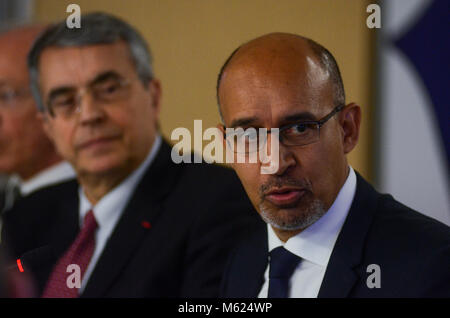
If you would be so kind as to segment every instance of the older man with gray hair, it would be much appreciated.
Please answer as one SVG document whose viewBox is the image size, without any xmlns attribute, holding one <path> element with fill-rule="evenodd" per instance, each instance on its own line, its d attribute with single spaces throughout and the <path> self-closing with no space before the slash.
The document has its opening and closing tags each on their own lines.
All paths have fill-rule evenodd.
<svg viewBox="0 0 450 318">
<path fill-rule="evenodd" d="M 231 170 L 207 164 L 175 164 L 171 159 L 171 147 L 163 140 L 158 130 L 158 115 L 160 110 L 161 86 L 153 74 L 150 53 L 144 40 L 134 28 L 118 18 L 102 13 L 91 13 L 81 17 L 82 29 L 68 29 L 63 21 L 49 28 L 35 43 L 29 55 L 29 65 L 33 92 L 37 100 L 46 132 L 54 142 L 60 154 L 71 163 L 77 174 L 78 183 L 71 182 L 43 191 L 21 202 L 17 207 L 19 217 L 4 220 L 8 224 L 2 238 L 12 247 L 15 256 L 22 256 L 24 269 L 34 273 L 42 297 L 217 297 L 222 271 L 229 251 L 254 222 L 252 208 L 238 179 Z M 36 210 L 42 211 L 40 218 L 34 217 Z"/>
<path fill-rule="evenodd" d="M 0 179 L 0 188 L 6 189 L 0 192 L 0 212 L 7 210 L 12 207 L 17 197 L 26 196 L 43 187 L 74 178 L 74 173 L 67 162 L 64 162 L 47 136 L 37 115 L 36 105 L 29 88 L 30 81 L 26 63 L 28 51 L 36 37 L 44 30 L 45 26 L 37 25 L 32 25 L 11 29 L 0 34 L 0 173 L 8 177 L 3 185 Z"/>
</svg>

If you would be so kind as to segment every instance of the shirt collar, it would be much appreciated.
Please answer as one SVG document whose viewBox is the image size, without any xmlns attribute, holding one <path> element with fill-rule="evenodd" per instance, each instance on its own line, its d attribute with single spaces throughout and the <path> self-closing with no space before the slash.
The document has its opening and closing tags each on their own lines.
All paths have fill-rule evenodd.
<svg viewBox="0 0 450 318">
<path fill-rule="evenodd" d="M 150 166 L 156 156 L 162 142 L 161 140 L 161 136 L 157 135 L 155 141 L 144 162 L 123 181 L 98 201 L 94 207 L 92 205 L 85 195 L 82 187 L 80 185 L 79 189 L 80 209 L 79 208 L 80 225 L 82 225 L 85 216 L 89 210 L 93 209 L 95 217 L 99 227 L 114 227 L 114 226 L 128 202 L 137 185 L 143 176 L 148 167 Z"/>
<path fill-rule="evenodd" d="M 270 225 L 268 223 L 268 242 L 269 252 L 276 247 L 283 246 L 292 253 L 302 258 L 319 265 L 326 266 L 331 255 L 333 248 L 343 224 L 350 209 L 356 190 L 356 175 L 352 167 L 349 167 L 349 174 L 345 182 L 329 210 L 318 220 L 307 228 L 295 236 L 290 238 L 285 244 L 277 236 Z"/>
<path fill-rule="evenodd" d="M 19 181 L 21 196 L 25 196 L 41 188 L 57 183 L 65 181 L 71 179 L 75 178 L 75 173 L 73 169 L 68 162 L 63 161 L 44 170 L 40 172 L 30 179 L 26 181 Z"/>
</svg>

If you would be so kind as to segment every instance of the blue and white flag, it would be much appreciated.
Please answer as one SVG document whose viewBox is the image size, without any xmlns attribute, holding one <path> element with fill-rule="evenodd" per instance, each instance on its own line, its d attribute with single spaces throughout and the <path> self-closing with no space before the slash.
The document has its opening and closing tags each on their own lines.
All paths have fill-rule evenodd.
<svg viewBox="0 0 450 318">
<path fill-rule="evenodd" d="M 393 194 L 396 199 L 416 210 L 450 225 L 450 189 L 449 185 L 450 133 L 450 0 L 390 0 L 381 2 L 381 25 L 379 42 L 378 89 L 379 102 L 377 106 L 378 112 L 376 127 L 379 136 L 377 148 L 377 170 L 379 190 Z"/>
</svg>

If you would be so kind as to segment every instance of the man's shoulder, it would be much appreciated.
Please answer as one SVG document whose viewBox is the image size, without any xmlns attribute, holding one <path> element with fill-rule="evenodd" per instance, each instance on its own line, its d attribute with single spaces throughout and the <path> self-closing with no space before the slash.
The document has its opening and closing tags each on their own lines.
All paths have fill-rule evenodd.
<svg viewBox="0 0 450 318">
<path fill-rule="evenodd" d="M 170 158 L 165 159 L 170 161 L 169 165 L 170 169 L 178 169 L 177 185 L 184 188 L 198 189 L 205 192 L 205 193 L 218 191 L 221 189 L 233 188 L 238 189 L 238 193 L 243 191 L 241 183 L 236 174 L 232 169 L 227 166 L 214 163 L 209 163 L 202 157 L 195 153 L 191 153 L 190 155 L 185 157 L 186 159 L 179 163 L 176 163 Z"/>
<path fill-rule="evenodd" d="M 445 255 L 450 254 L 450 227 L 409 207 L 394 199 L 393 195 L 379 193 L 370 185 L 359 177 L 360 197 L 354 199 L 358 204 L 357 216 L 353 219 L 363 220 L 363 217 L 371 218 L 366 234 L 365 247 L 365 252 L 366 256 L 389 260 L 394 263 L 397 259 L 401 264 L 410 261 L 417 263 L 416 255 L 420 254 L 422 258 L 429 257 L 442 256 L 442 251 Z M 355 230 L 355 224 L 351 227 Z M 362 201 L 368 201 L 363 204 Z"/>
<path fill-rule="evenodd" d="M 79 185 L 75 178 L 69 180 L 63 181 L 59 183 L 50 185 L 39 189 L 31 193 L 23 199 L 30 201 L 39 200 L 44 197 L 52 197 L 55 199 L 57 199 L 56 195 L 73 195 L 73 193 L 77 193 Z"/>
<path fill-rule="evenodd" d="M 231 225 L 233 221 L 237 222 L 247 218 L 253 219 L 256 213 L 240 181 L 234 171 L 227 167 L 205 162 L 200 156 L 194 161 L 194 154 L 190 154 L 190 159 L 176 163 L 171 157 L 172 148 L 169 143 L 163 142 L 161 149 L 154 161 L 148 168 L 133 195 L 132 199 L 135 205 L 143 207 L 160 204 L 165 208 L 165 219 L 180 218 L 184 220 L 182 224 L 202 225 L 226 219 Z"/>
<path fill-rule="evenodd" d="M 18 201 L 11 210 L 6 213 L 7 214 L 15 215 L 14 211 L 19 211 L 34 210 L 56 205 L 61 202 L 66 202 L 69 198 L 73 198 L 77 194 L 78 188 L 78 184 L 76 180 L 72 179 L 72 180 L 65 181 L 57 184 L 48 186 L 35 191 L 24 197 L 19 200 Z"/>
<path fill-rule="evenodd" d="M 214 216 L 221 213 L 230 217 L 234 215 L 238 218 L 250 216 L 253 219 L 257 215 L 239 179 L 233 170 L 223 166 L 203 162 L 201 163 L 183 163 L 181 167 L 181 172 L 172 189 L 172 198 L 178 198 L 185 206 L 190 208 L 190 214 L 195 214 L 199 217 L 207 216 L 216 217 Z"/>
<path fill-rule="evenodd" d="M 241 184 L 237 176 L 233 170 L 228 167 L 214 163 L 207 163 L 204 158 L 193 152 L 188 155 L 184 156 L 182 162 L 175 162 L 172 157 L 172 153 L 174 150 L 173 146 L 163 139 L 162 147 L 155 161 L 155 166 L 161 167 L 161 171 L 165 171 L 164 176 L 161 175 L 161 182 L 170 183 L 172 182 L 174 187 L 183 188 L 185 192 L 187 188 L 195 189 L 200 188 L 204 191 L 215 191 L 229 187 L 240 188 Z M 155 176 L 155 170 L 150 166 L 146 174 L 150 178 Z M 170 175 L 173 178 L 166 178 Z M 162 173 L 158 172 L 156 174 L 160 175 Z"/>
<path fill-rule="evenodd" d="M 367 268 L 371 264 L 377 264 L 381 271 L 384 284 L 383 290 L 389 292 L 385 295 L 405 297 L 432 296 L 448 295 L 450 279 L 450 273 L 447 268 L 450 263 L 450 228 L 444 224 L 434 219 L 412 209 L 394 199 L 391 195 L 377 193 L 372 221 L 363 244 L 363 257 L 360 275 L 365 278 Z"/>
<path fill-rule="evenodd" d="M 380 194 L 378 201 L 377 211 L 374 217 L 372 231 L 376 231 L 381 236 L 395 238 L 404 244 L 405 247 L 408 246 L 417 251 L 417 249 L 426 251 L 435 246 L 441 246 L 446 243 L 450 250 L 450 227 L 437 220 L 432 218 L 409 207 L 396 200 L 390 194 Z"/>
<path fill-rule="evenodd" d="M 395 238 L 423 235 L 423 240 L 438 241 L 450 238 L 450 227 L 398 201 L 390 194 L 378 192 L 375 188 L 358 174 L 357 190 L 352 208 L 366 211 L 359 211 L 356 213 L 368 213 L 372 220 L 370 227 L 370 232 L 384 233 L 383 237 L 387 239 L 391 236 Z"/>
<path fill-rule="evenodd" d="M 5 212 L 3 216 L 2 234 L 2 242 L 8 245 L 12 254 L 18 257 L 23 253 L 39 246 L 51 236 L 54 230 L 61 227 L 61 223 L 68 222 L 76 218 L 76 203 L 78 198 L 77 194 L 78 184 L 74 179 L 60 184 L 47 187 L 40 189 L 21 199 L 14 205 L 12 209 Z"/>
<path fill-rule="evenodd" d="M 7 229 L 14 232 L 36 228 L 40 225 L 49 224 L 52 219 L 63 210 L 65 213 L 69 213 L 66 208 L 76 202 L 78 198 L 77 193 L 78 185 L 75 180 L 70 180 L 59 184 L 50 186 L 40 189 L 17 201 L 12 209 L 5 212 L 3 216 L 3 232 Z"/>
<path fill-rule="evenodd" d="M 207 163 L 203 161 L 200 163 L 182 163 L 183 168 L 185 177 L 192 178 L 191 180 L 194 182 L 199 182 L 201 181 L 211 183 L 233 183 L 240 182 L 236 174 L 231 168 L 213 163 Z"/>
</svg>

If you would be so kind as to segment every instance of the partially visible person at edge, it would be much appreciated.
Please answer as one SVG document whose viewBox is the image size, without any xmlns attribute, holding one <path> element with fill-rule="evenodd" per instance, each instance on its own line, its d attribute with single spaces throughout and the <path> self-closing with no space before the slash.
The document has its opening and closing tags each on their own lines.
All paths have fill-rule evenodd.
<svg viewBox="0 0 450 318">
<path fill-rule="evenodd" d="M 17 199 L 44 187 L 75 178 L 75 173 L 68 163 L 63 160 L 56 150 L 53 144 L 45 133 L 41 122 L 38 117 L 38 111 L 30 90 L 30 81 L 27 66 L 27 54 L 34 40 L 46 27 L 39 25 L 32 25 L 13 29 L 0 33 L 0 174 L 7 176 L 7 180 L 0 192 L 0 213 L 11 208 Z"/>
</svg>

